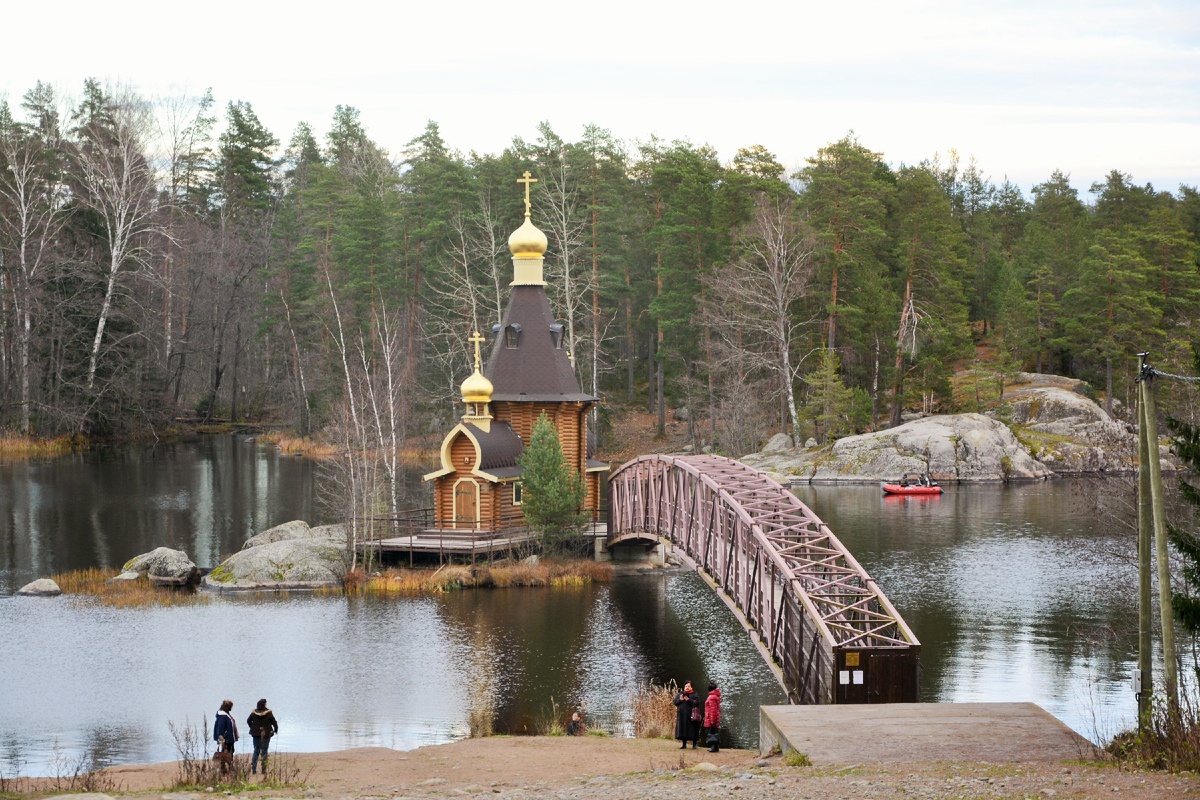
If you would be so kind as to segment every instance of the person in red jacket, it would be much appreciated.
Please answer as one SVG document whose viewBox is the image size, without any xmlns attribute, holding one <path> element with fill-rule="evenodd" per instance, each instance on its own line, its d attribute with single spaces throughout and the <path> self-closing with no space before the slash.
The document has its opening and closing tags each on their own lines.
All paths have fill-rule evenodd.
<svg viewBox="0 0 1200 800">
<path fill-rule="evenodd" d="M 710 682 L 708 686 L 708 694 L 704 704 L 704 725 L 706 733 L 706 742 L 709 746 L 709 752 L 719 752 L 719 734 L 721 711 L 720 707 L 721 699 L 721 692 L 715 683 Z"/>
</svg>

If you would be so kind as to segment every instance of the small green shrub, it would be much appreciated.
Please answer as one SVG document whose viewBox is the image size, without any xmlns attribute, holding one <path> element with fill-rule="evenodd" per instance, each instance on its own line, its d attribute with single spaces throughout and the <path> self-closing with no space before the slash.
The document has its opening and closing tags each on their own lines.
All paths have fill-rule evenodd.
<svg viewBox="0 0 1200 800">
<path fill-rule="evenodd" d="M 805 753 L 795 750 L 790 750 L 783 755 L 782 761 L 784 765 L 791 767 L 808 767 L 812 766 L 812 761 Z"/>
</svg>

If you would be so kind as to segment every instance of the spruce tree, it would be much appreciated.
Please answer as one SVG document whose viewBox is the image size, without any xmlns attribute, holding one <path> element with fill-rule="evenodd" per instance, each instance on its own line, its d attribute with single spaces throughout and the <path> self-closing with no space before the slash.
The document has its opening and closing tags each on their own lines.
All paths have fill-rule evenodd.
<svg viewBox="0 0 1200 800">
<path fill-rule="evenodd" d="M 588 522 L 588 514 L 583 508 L 587 491 L 580 476 L 567 462 L 556 430 L 543 411 L 535 425 L 530 442 L 517 459 L 522 471 L 522 508 L 528 526 L 540 534 L 544 551 L 563 551 Z"/>
<path fill-rule="evenodd" d="M 1195 639 L 1200 636 L 1200 537 L 1194 532 L 1168 523 L 1168 539 L 1182 559 L 1183 590 L 1172 592 L 1172 605 L 1175 616 L 1186 634 Z M 1200 471 L 1200 427 L 1167 416 L 1167 424 L 1174 435 L 1173 449 L 1175 453 L 1190 469 L 1193 475 Z M 1193 516 L 1200 507 L 1200 488 L 1187 480 L 1180 479 L 1178 485 L 1181 498 L 1193 509 Z M 1200 677 L 1200 660 L 1192 664 L 1195 674 Z"/>
</svg>

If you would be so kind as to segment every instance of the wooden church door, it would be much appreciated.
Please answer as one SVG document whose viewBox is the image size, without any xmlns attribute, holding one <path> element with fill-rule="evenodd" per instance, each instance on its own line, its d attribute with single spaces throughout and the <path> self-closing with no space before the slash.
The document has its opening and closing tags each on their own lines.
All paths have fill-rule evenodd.
<svg viewBox="0 0 1200 800">
<path fill-rule="evenodd" d="M 473 480 L 459 481 L 455 488 L 455 528 L 475 528 L 478 517 L 478 486 Z"/>
</svg>

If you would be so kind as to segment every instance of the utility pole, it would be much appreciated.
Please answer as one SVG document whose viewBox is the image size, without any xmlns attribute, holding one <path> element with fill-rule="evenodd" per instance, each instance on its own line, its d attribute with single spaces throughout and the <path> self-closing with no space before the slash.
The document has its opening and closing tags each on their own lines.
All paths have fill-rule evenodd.
<svg viewBox="0 0 1200 800">
<path fill-rule="evenodd" d="M 1145 403 L 1142 394 L 1144 390 L 1141 380 L 1145 367 L 1145 359 L 1148 353 L 1138 353 L 1139 409 L 1138 429 L 1139 437 L 1138 550 L 1139 604 L 1138 674 L 1140 678 L 1137 695 L 1139 732 L 1144 732 L 1149 722 L 1153 693 L 1151 554 L 1152 530 L 1151 486 L 1150 480 L 1149 449 L 1144 415 Z"/>
<path fill-rule="evenodd" d="M 1151 499 L 1158 581 L 1164 664 L 1165 688 L 1169 711 L 1174 715 L 1179 709 L 1175 643 L 1174 639 L 1173 616 L 1164 502 L 1158 447 L 1156 410 L 1153 383 L 1155 372 L 1149 364 L 1143 364 L 1140 380 L 1142 403 L 1141 421 L 1144 426 L 1150 478 Z"/>
</svg>

